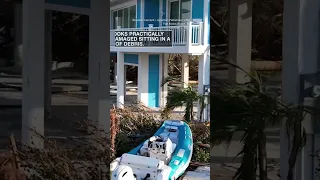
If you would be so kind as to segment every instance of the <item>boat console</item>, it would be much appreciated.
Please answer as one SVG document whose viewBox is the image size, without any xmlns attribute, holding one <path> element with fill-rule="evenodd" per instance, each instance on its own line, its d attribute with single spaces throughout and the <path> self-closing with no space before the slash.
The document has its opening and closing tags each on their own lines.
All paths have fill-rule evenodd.
<svg viewBox="0 0 320 180">
<path fill-rule="evenodd" d="M 158 159 L 166 164 L 170 161 L 172 153 L 174 152 L 176 146 L 170 139 L 170 138 L 163 136 L 154 136 L 149 139 L 150 140 L 145 141 L 144 145 L 141 147 L 140 151 L 140 155 L 156 159 Z"/>
<path fill-rule="evenodd" d="M 164 139 L 162 138 L 159 139 L 149 143 L 148 149 L 149 151 L 149 156 L 152 158 L 158 159 L 162 161 L 166 164 L 170 161 L 172 153 L 173 153 L 175 147 L 174 146 L 172 142 L 169 138 Z"/>
</svg>

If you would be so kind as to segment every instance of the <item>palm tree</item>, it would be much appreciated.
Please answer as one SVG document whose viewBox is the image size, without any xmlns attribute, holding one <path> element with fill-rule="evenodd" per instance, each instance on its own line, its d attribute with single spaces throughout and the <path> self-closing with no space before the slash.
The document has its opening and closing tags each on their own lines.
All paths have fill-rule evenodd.
<svg viewBox="0 0 320 180">
<path fill-rule="evenodd" d="M 241 132 L 241 140 L 243 147 L 238 155 L 242 157 L 242 163 L 235 176 L 236 180 L 255 180 L 257 171 L 259 166 L 259 180 L 267 180 L 267 167 L 266 136 L 265 130 L 268 127 L 281 124 L 282 120 L 286 119 L 288 129 L 288 133 L 293 134 L 294 140 L 290 143 L 292 147 L 289 164 L 291 170 L 293 169 L 297 155 L 303 145 L 304 140 L 304 136 L 301 130 L 301 123 L 303 119 L 304 107 L 298 107 L 290 106 L 283 103 L 277 98 L 272 97 L 264 91 L 263 77 L 257 73 L 253 74 L 247 74 L 252 78 L 251 82 L 245 84 L 223 83 L 217 80 L 211 79 L 212 85 L 214 90 L 210 97 L 212 102 L 217 105 L 211 106 L 211 115 L 213 120 L 211 120 L 211 146 L 219 145 L 224 142 L 230 143 L 235 133 Z M 289 171 L 288 176 L 293 173 Z M 291 130 L 296 128 L 296 132 Z"/>
<path fill-rule="evenodd" d="M 167 119 L 169 114 L 176 108 L 185 106 L 184 115 L 184 119 L 186 122 L 190 122 L 194 120 L 194 112 L 193 110 L 194 102 L 199 102 L 200 104 L 200 108 L 199 110 L 201 114 L 200 116 L 200 120 L 202 119 L 202 115 L 204 110 L 205 104 L 206 95 L 199 94 L 192 86 L 188 85 L 186 88 L 176 87 L 173 88 L 173 90 L 169 91 L 167 97 L 167 102 L 165 107 L 162 112 L 162 117 L 166 119 Z M 167 83 L 175 83 L 173 82 L 180 83 L 185 83 L 173 78 L 167 78 L 162 85 L 166 84 Z"/>
</svg>

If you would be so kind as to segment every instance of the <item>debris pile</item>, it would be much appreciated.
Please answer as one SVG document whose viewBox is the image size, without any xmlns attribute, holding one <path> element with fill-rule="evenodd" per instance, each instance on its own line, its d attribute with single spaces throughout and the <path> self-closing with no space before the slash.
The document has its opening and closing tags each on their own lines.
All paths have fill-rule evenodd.
<svg viewBox="0 0 320 180">
<path fill-rule="evenodd" d="M 11 135 L 9 139 L 10 145 L 9 151 L 0 154 L 0 175 L 1 179 L 6 180 L 27 180 L 27 178 L 20 166 L 19 162 L 18 153 L 14 137 Z"/>
<path fill-rule="evenodd" d="M 209 164 L 205 165 L 200 165 L 200 167 L 198 163 L 198 167 L 195 168 L 194 171 L 187 171 L 183 177 L 182 180 L 210 180 L 210 166 Z M 194 164 L 190 164 L 191 166 Z"/>
</svg>

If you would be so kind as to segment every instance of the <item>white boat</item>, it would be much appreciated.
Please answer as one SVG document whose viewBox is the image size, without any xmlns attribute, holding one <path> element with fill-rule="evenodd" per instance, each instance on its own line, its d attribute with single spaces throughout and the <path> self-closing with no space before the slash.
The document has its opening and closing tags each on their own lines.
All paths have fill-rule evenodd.
<svg viewBox="0 0 320 180">
<path fill-rule="evenodd" d="M 129 152 L 124 154 L 119 158 L 115 159 L 110 165 L 111 171 L 111 180 L 175 180 L 183 174 L 189 165 L 192 156 L 193 148 L 193 142 L 191 129 L 186 122 L 174 120 L 166 120 L 154 135 L 138 146 Z"/>
</svg>

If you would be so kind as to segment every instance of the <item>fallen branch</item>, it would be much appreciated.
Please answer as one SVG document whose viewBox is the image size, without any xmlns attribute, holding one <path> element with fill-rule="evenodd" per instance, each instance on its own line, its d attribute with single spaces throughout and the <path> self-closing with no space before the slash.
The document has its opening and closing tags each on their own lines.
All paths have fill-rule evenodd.
<svg viewBox="0 0 320 180">
<path fill-rule="evenodd" d="M 9 152 L 6 152 L 2 154 L 0 158 L 4 160 L 2 161 L 0 161 L 1 164 L 0 169 L 0 177 L 9 180 L 27 180 L 26 176 L 27 175 L 23 174 L 23 171 L 20 166 L 19 160 L 17 147 L 15 141 L 15 139 L 13 135 L 12 134 L 9 138 L 10 147 Z"/>
<path fill-rule="evenodd" d="M 197 145 L 200 145 L 198 146 L 206 148 L 210 149 L 210 145 L 208 144 L 197 143 Z"/>
</svg>

